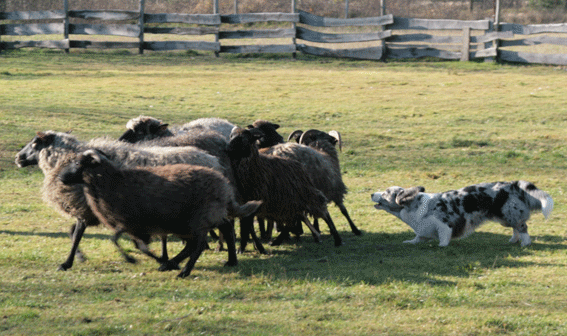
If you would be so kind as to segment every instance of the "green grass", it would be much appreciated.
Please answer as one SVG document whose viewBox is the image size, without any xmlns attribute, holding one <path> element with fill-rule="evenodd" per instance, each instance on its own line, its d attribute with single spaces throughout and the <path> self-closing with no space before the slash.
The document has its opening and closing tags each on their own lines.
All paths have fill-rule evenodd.
<svg viewBox="0 0 567 336">
<path fill-rule="evenodd" d="M 196 334 L 277 335 L 487 335 L 566 335 L 567 236 L 565 198 L 567 175 L 567 103 L 565 70 L 557 67 L 523 66 L 468 62 L 370 62 L 314 58 L 300 55 L 294 62 L 288 55 L 249 58 L 242 56 L 176 53 L 151 53 L 146 55 L 100 52 L 15 51 L 0 55 L 0 334 L 13 335 L 177 335 Z M 261 117 L 281 124 L 284 136 L 296 129 L 340 130 L 345 143 L 340 156 L 344 178 L 349 190 L 345 206 L 364 235 L 356 238 L 335 206 L 329 209 L 346 244 L 335 249 L 328 231 L 323 225 L 324 242 L 316 245 L 308 235 L 279 247 L 268 247 L 271 254 L 264 257 L 250 250 L 240 257 L 236 268 L 222 268 L 227 254 L 206 250 L 188 279 L 178 280 L 173 272 L 159 273 L 154 262 L 136 252 L 128 241 L 122 242 L 140 261 L 133 265 L 124 263 L 110 241 L 111 231 L 105 228 L 89 228 L 80 246 L 89 259 L 65 272 L 55 271 L 71 248 L 67 232 L 72 220 L 62 217 L 42 202 L 40 191 L 43 175 L 37 168 L 17 169 L 13 162 L 16 152 L 40 130 L 70 131 L 81 139 L 122 134 L 126 121 L 141 114 L 154 116 L 175 125 L 203 116 L 224 117 L 243 127 Z M 512 231 L 490 222 L 464 240 L 452 241 L 449 247 L 439 248 L 435 242 L 409 246 L 400 243 L 414 235 L 408 226 L 392 216 L 374 209 L 369 194 L 392 185 L 410 186 L 421 185 L 431 192 L 459 188 L 476 182 L 527 179 L 554 196 L 555 208 L 548 222 L 536 213 L 528 223 L 534 244 L 526 248 L 506 244 Z M 170 253 L 175 253 L 182 245 L 173 240 Z"/>
</svg>

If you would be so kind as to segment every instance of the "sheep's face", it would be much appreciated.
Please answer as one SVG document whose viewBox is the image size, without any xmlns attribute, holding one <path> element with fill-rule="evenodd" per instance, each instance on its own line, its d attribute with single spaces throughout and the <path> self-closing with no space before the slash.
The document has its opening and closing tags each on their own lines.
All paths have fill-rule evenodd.
<svg viewBox="0 0 567 336">
<path fill-rule="evenodd" d="M 154 118 L 148 117 L 149 118 L 141 119 L 137 118 L 129 121 L 127 125 L 128 130 L 120 136 L 118 140 L 126 142 L 133 143 L 144 140 L 150 140 L 152 139 L 170 135 L 168 128 L 168 124 L 164 124 L 160 121 Z"/>
<path fill-rule="evenodd" d="M 253 124 L 248 126 L 249 129 L 255 128 L 260 130 L 264 134 L 258 141 L 258 148 L 267 148 L 284 142 L 284 138 L 276 131 L 280 126 L 277 124 L 272 123 L 268 121 L 262 120 L 256 120 Z"/>
<path fill-rule="evenodd" d="M 248 130 L 239 128 L 234 128 L 231 134 L 230 141 L 228 145 L 227 152 L 230 159 L 235 160 L 244 158 L 252 156 L 253 152 L 257 151 L 256 144 L 256 140 L 260 139 L 264 135 L 261 131 L 256 129 L 252 129 Z"/>
<path fill-rule="evenodd" d="M 51 133 L 38 132 L 36 136 L 26 145 L 17 153 L 15 161 L 16 165 L 21 168 L 31 165 L 38 165 L 39 154 L 41 150 L 49 146 L 53 143 L 55 138 L 55 134 Z"/>
<path fill-rule="evenodd" d="M 68 185 L 84 183 L 83 174 L 86 168 L 94 168 L 100 166 L 102 159 L 100 155 L 96 151 L 92 150 L 88 150 L 81 154 L 72 162 L 61 171 L 59 175 L 59 179 L 65 184 Z"/>
<path fill-rule="evenodd" d="M 310 145 L 308 144 L 318 141 L 322 141 L 320 140 L 326 141 L 334 145 L 337 143 L 337 139 L 334 137 L 324 132 L 316 130 L 310 130 L 302 134 L 300 142 L 305 145 Z"/>
</svg>

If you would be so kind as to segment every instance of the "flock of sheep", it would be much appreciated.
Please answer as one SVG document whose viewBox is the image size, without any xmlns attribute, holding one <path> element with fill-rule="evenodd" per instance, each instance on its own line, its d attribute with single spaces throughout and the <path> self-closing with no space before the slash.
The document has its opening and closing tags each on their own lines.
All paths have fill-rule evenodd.
<svg viewBox="0 0 567 336">
<path fill-rule="evenodd" d="M 129 235 L 138 249 L 158 262 L 161 271 L 179 269 L 180 262 L 189 259 L 178 277 L 187 277 L 207 244 L 207 233 L 219 239 L 219 249 L 226 242 L 228 253 L 227 265 L 234 266 L 237 262 L 234 218 L 240 221 L 240 252 L 244 251 L 250 237 L 259 253 L 266 253 L 254 229 L 254 217 L 258 221 L 261 238 L 271 239 L 274 224 L 280 234 L 270 243 L 278 245 L 291 234 L 303 234 L 303 222 L 310 230 L 315 240 L 320 240 L 319 217 L 326 222 L 337 246 L 343 243 L 327 209 L 327 203 L 334 202 L 346 218 L 354 234 L 361 235 L 342 202 L 347 191 L 342 179 L 336 146 L 342 145 L 339 133 L 314 130 L 293 132 L 286 143 L 277 130 L 279 125 L 260 119 L 246 128 L 240 128 L 226 120 L 217 118 L 198 119 L 183 125 L 170 127 L 154 117 L 141 116 L 128 121 L 126 132 L 118 139 L 99 138 L 84 142 L 70 134 L 50 131 L 40 132 L 15 156 L 18 168 L 37 164 L 44 174 L 42 192 L 44 201 L 63 214 L 77 219 L 70 229 L 72 247 L 66 261 L 59 266 L 60 271 L 71 268 L 75 258 L 84 259 L 78 245 L 87 227 L 103 223 L 114 231 L 112 241 L 128 262 L 136 262 L 119 244 L 119 237 L 124 233 Z M 171 234 L 185 242 L 184 249 L 171 259 L 167 252 L 167 238 Z M 162 255 L 157 256 L 147 247 L 153 236 L 162 240 Z M 212 229 L 219 229 L 219 237 Z"/>
</svg>

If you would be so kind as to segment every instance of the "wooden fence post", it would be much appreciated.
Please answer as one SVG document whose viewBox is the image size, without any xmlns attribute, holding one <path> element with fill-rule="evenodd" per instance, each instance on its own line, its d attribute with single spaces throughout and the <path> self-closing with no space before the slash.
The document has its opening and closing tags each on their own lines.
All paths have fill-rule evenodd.
<svg viewBox="0 0 567 336">
<path fill-rule="evenodd" d="M 499 24 L 500 16 L 500 0 L 495 0 L 495 12 L 494 27 L 494 31 L 497 32 L 500 30 Z M 495 59 L 498 60 L 498 55 L 499 41 L 500 40 L 496 39 L 493 42 L 493 47 L 495 47 L 496 51 L 496 55 Z"/>
<path fill-rule="evenodd" d="M 219 0 L 213 0 L 213 14 L 219 14 Z M 220 39 L 219 38 L 219 34 L 218 30 L 216 34 L 215 32 L 215 42 L 219 43 Z M 219 53 L 220 52 L 216 51 L 214 53 L 216 57 L 219 57 Z M 220 29 L 220 26 L 219 27 Z"/>
<path fill-rule="evenodd" d="M 293 44 L 296 51 L 297 49 L 297 44 L 296 40 L 297 30 L 297 25 L 294 21 L 292 24 L 292 29 L 295 31 L 294 36 L 292 39 L 292 44 Z M 294 14 L 296 13 L 296 0 L 291 0 L 291 13 Z M 295 59 L 296 59 L 297 53 L 294 51 L 292 54 L 292 58 Z"/>
<path fill-rule="evenodd" d="M 139 27 L 140 31 L 139 36 L 139 54 L 143 54 L 144 50 L 144 32 L 145 20 L 144 16 L 145 10 L 145 0 L 140 0 L 139 11 Z"/>
<path fill-rule="evenodd" d="M 69 7 L 68 0 L 64 0 L 63 7 L 65 17 L 64 18 L 64 40 L 69 40 Z M 70 40 L 69 42 L 69 48 L 67 48 L 65 49 L 65 53 L 69 53 L 70 51 Z"/>
<path fill-rule="evenodd" d="M 345 0 L 345 19 L 348 18 L 349 6 L 349 0 Z"/>
<path fill-rule="evenodd" d="M 238 14 L 238 0 L 234 0 L 234 14 Z"/>
<path fill-rule="evenodd" d="M 467 27 L 463 28 L 463 35 L 462 50 L 461 61 L 469 61 L 470 57 L 470 27 Z"/>
<path fill-rule="evenodd" d="M 382 56 L 383 57 L 380 59 L 384 61 L 387 57 L 387 49 L 386 40 L 385 38 L 380 40 L 380 45 L 382 48 Z M 385 4 L 385 0 L 380 0 L 380 10 L 379 12 L 380 16 L 384 16 L 386 11 Z M 379 26 L 379 31 L 384 31 L 384 26 Z"/>
</svg>

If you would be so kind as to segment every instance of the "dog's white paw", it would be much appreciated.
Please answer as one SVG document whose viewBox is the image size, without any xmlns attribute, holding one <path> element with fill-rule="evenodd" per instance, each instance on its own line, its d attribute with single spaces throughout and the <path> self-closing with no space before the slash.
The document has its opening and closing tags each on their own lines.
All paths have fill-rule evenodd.
<svg viewBox="0 0 567 336">
<path fill-rule="evenodd" d="M 520 233 L 520 239 L 522 248 L 523 247 L 527 246 L 531 244 L 531 240 L 530 236 L 526 233 Z"/>
<path fill-rule="evenodd" d="M 416 244 L 422 241 L 423 240 L 419 237 L 415 237 L 414 239 L 410 240 L 403 241 L 403 243 L 408 244 Z"/>
</svg>

